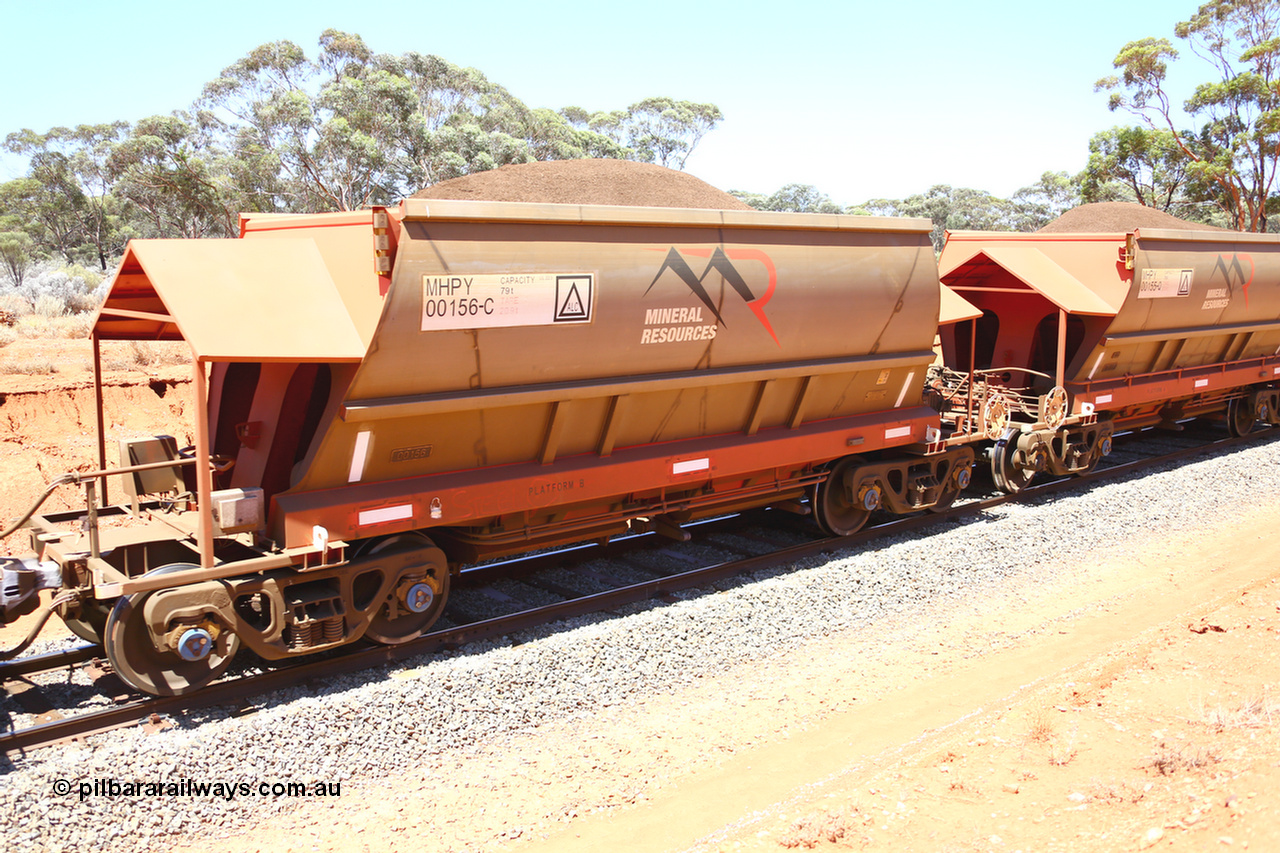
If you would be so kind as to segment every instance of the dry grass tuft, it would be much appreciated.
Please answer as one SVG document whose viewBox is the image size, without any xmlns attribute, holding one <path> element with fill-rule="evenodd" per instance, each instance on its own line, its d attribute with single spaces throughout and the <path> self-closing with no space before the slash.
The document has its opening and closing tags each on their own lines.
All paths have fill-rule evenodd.
<svg viewBox="0 0 1280 853">
<path fill-rule="evenodd" d="M 46 375 L 58 372 L 55 365 L 47 359 L 27 359 L 10 361 L 0 363 L 0 374 Z"/>
<path fill-rule="evenodd" d="M 788 849 L 803 848 L 811 849 L 822 843 L 837 843 L 845 837 L 850 821 L 844 810 L 803 817 L 795 822 L 790 829 L 779 841 L 780 845 Z"/>
<path fill-rule="evenodd" d="M 1065 744 L 1060 744 L 1056 743 L 1050 746 L 1048 759 L 1049 763 L 1055 766 L 1064 766 L 1068 764 L 1078 756 L 1078 750 L 1074 745 L 1074 735 L 1069 742 Z"/>
<path fill-rule="evenodd" d="M 1162 776 L 1174 775 L 1178 772 L 1203 768 L 1219 762 L 1221 758 L 1214 752 L 1205 748 L 1186 745 L 1174 748 L 1162 742 L 1143 766 L 1154 769 Z"/>
<path fill-rule="evenodd" d="M 1030 743 L 1048 743 L 1053 739 L 1055 732 L 1055 709 L 1045 703 L 1036 707 L 1030 716 L 1027 738 Z"/>
<path fill-rule="evenodd" d="M 17 334 L 26 338 L 50 337 L 50 318 L 31 313 L 19 317 L 13 327 Z"/>
<path fill-rule="evenodd" d="M 129 347 L 129 352 L 125 357 L 129 363 L 129 368 L 138 367 L 156 367 L 186 363 L 190 361 L 190 352 L 183 344 L 172 342 L 153 342 L 131 341 Z"/>
<path fill-rule="evenodd" d="M 1135 804 L 1143 800 L 1147 792 L 1151 788 L 1151 783 L 1142 783 L 1127 781 L 1114 781 L 1104 782 L 1100 780 L 1094 780 L 1087 795 L 1091 801 L 1112 804 Z"/>
<path fill-rule="evenodd" d="M 1250 697 L 1231 708 L 1225 705 L 1201 709 L 1201 719 L 1216 732 L 1222 732 L 1230 729 L 1251 728 L 1270 728 L 1280 721 L 1280 703 L 1271 696 L 1265 688 L 1260 696 Z"/>
</svg>

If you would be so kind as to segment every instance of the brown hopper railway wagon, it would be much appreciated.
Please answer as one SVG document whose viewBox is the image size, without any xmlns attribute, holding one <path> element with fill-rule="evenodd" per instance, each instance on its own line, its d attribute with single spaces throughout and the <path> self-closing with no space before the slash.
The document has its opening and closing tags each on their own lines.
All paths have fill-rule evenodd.
<svg viewBox="0 0 1280 853">
<path fill-rule="evenodd" d="M 1247 433 L 1257 421 L 1280 424 L 1280 391 L 1273 384 L 1280 371 L 1280 237 L 1218 231 L 1140 229 L 1125 233 L 1041 233 L 956 232 L 949 235 L 939 261 L 940 279 L 981 312 L 981 316 L 941 329 L 945 366 L 931 376 L 934 399 L 943 416 L 944 432 L 963 442 L 973 431 L 985 432 L 993 441 L 989 455 L 996 484 L 1009 492 L 1024 487 L 1039 470 L 1060 474 L 1088 470 L 1109 447 L 1112 429 L 1159 425 L 1172 428 L 1183 418 L 1224 415 L 1233 434 Z"/>
<path fill-rule="evenodd" d="M 37 588 L 57 587 L 59 613 L 78 634 L 102 642 L 119 676 L 139 690 L 165 695 L 196 689 L 224 671 L 241 645 L 270 660 L 305 654 L 360 639 L 399 644 L 426 631 L 445 605 L 451 572 L 466 562 L 641 529 L 683 538 L 682 523 L 702 516 L 766 504 L 813 515 L 829 533 L 850 534 L 878 507 L 904 512 L 950 503 L 967 483 L 974 456 L 968 441 L 945 441 L 939 413 L 923 400 L 937 326 L 979 316 L 977 310 L 939 284 L 927 221 L 723 211 L 410 200 L 396 208 L 311 216 L 245 215 L 241 239 L 132 241 L 94 327 L 94 343 L 104 339 L 183 340 L 195 356 L 196 446 L 182 451 L 168 438 L 120 442 L 121 474 L 129 505 L 100 508 L 96 489 L 107 471 L 85 473 L 88 513 L 36 516 L 29 522 L 35 554 L 4 568 L 6 619 L 33 608 Z M 112 527 L 103 519 L 122 514 L 132 522 Z"/>
</svg>

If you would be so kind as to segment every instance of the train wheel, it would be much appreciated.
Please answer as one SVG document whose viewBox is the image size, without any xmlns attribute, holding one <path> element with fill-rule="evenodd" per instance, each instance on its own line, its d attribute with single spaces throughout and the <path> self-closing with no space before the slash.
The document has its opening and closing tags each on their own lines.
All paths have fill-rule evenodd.
<svg viewBox="0 0 1280 853">
<path fill-rule="evenodd" d="M 446 604 L 449 588 L 449 572 L 446 556 L 425 536 L 416 532 L 386 537 L 369 543 L 358 553 L 362 558 L 408 551 L 422 551 L 423 573 L 414 572 L 396 584 L 365 632 L 364 637 L 379 643 L 393 645 L 407 642 L 420 636 L 438 619 Z"/>
<path fill-rule="evenodd" d="M 1021 491 L 1029 485 L 1037 472 L 1033 469 L 1025 469 L 1014 463 L 1020 431 L 1011 427 L 991 448 L 991 472 L 994 483 L 999 490 L 1007 494 L 1013 494 Z"/>
<path fill-rule="evenodd" d="M 66 616 L 61 613 L 70 611 L 70 607 L 62 608 L 60 614 L 63 621 L 72 633 L 88 642 L 100 645 L 103 644 L 106 623 L 113 608 L 108 604 L 94 599 L 82 601 L 79 606 L 78 616 Z"/>
<path fill-rule="evenodd" d="M 872 486 L 862 496 L 851 494 L 845 485 L 845 474 L 862 464 L 858 457 L 846 457 L 833 465 L 827 479 L 815 485 L 812 497 L 815 519 L 822 530 L 834 536 L 849 536 L 864 527 L 872 512 L 880 506 L 880 491 Z"/>
<path fill-rule="evenodd" d="M 215 639 L 205 627 L 192 627 L 182 641 L 186 653 L 157 650 L 152 642 L 144 615 L 144 604 L 155 592 L 143 592 L 123 597 L 117 601 L 105 625 L 104 644 L 108 659 L 117 675 L 128 685 L 143 692 L 158 696 L 181 695 L 195 691 L 222 675 L 230 665 L 240 645 L 240 639 L 232 632 L 223 628 Z M 196 568 L 193 564 L 172 564 L 148 572 L 144 578 Z"/>
<path fill-rule="evenodd" d="M 966 463 L 958 467 L 950 477 L 937 502 L 928 508 L 929 512 L 941 513 L 949 510 L 961 492 L 969 486 L 971 482 L 972 474 L 970 466 Z"/>
<path fill-rule="evenodd" d="M 1227 425 L 1229 434 L 1236 438 L 1249 434 L 1252 430 L 1257 419 L 1257 413 L 1247 399 L 1237 399 L 1230 400 L 1227 411 Z"/>
</svg>

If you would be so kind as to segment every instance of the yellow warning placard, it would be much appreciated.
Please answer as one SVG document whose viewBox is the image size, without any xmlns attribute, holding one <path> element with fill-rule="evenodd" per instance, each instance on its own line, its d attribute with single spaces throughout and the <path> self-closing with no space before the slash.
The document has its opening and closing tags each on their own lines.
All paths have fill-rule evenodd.
<svg viewBox="0 0 1280 853">
<path fill-rule="evenodd" d="M 586 323 L 591 322 L 594 296 L 594 273 L 506 273 L 477 275 L 452 275 L 424 274 L 422 282 L 422 331 Z"/>
</svg>

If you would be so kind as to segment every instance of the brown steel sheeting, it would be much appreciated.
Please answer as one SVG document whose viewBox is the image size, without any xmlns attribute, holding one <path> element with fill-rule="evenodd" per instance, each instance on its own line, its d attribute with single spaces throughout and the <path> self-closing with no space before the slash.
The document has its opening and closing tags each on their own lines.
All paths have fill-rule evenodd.
<svg viewBox="0 0 1280 853">
<path fill-rule="evenodd" d="M 608 448 L 734 432 L 917 404 L 937 322 L 939 293 L 927 221 L 709 211 L 453 202 L 421 203 L 407 204 L 392 284 L 374 341 L 345 395 L 346 416 L 322 428 L 321 445 L 296 488 L 301 491 L 345 484 L 353 468 L 353 448 L 368 447 L 369 464 L 359 479 L 385 479 L 519 462 Z M 423 331 L 424 278 L 579 273 L 595 277 L 592 318 L 585 323 Z M 717 254 L 726 256 L 751 293 L 741 294 L 709 265 Z M 666 325 L 667 330 L 701 332 L 701 337 L 653 344 L 645 334 Z M 669 267 L 674 257 L 699 278 L 691 285 Z M 653 321 L 650 312 L 679 311 L 679 319 Z M 715 308 L 700 300 L 693 286 L 704 287 Z M 860 364 L 870 354 L 886 364 Z M 427 446 L 415 455 L 392 451 Z M 612 387 L 639 381 L 644 387 Z"/>
<path fill-rule="evenodd" d="M 945 285 L 941 285 L 941 297 L 939 325 L 945 325 L 975 319 L 982 316 L 982 311 L 977 308 L 951 288 Z"/>
<path fill-rule="evenodd" d="M 337 213 L 298 215 L 276 214 L 241 214 L 241 233 L 248 240 L 310 238 L 314 241 L 365 349 L 371 341 L 381 316 L 383 301 L 379 279 L 373 263 L 372 211 L 367 209 Z"/>
<path fill-rule="evenodd" d="M 940 263 L 940 277 L 948 286 L 957 287 L 971 283 L 979 274 L 983 258 L 988 259 L 1046 298 L 1056 306 L 1073 314 L 1114 316 L 1123 303 L 1126 290 L 1104 276 L 1094 275 L 1078 276 L 1070 272 L 1039 248 L 1032 246 L 1003 245 L 996 240 L 974 244 L 955 244 L 958 250 L 948 253 L 945 248 Z M 1081 244 L 1073 244 L 1072 249 L 1077 253 L 1081 251 Z"/>
<path fill-rule="evenodd" d="M 1009 291 L 1008 273 L 1071 314 L 1100 315 L 1087 329 L 1066 380 L 1074 399 L 1094 402 L 1099 411 L 1232 390 L 1250 378 L 1272 379 L 1271 359 L 1280 349 L 1280 235 L 1137 228 L 1133 233 L 1026 235 L 991 232 L 957 232 L 950 235 L 939 262 L 941 279 L 956 288 L 987 297 L 989 304 L 999 290 Z M 1082 287 L 1107 306 L 1107 311 L 1094 310 Z"/>
<path fill-rule="evenodd" d="M 933 226 L 928 219 L 804 213 L 778 213 L 749 210 L 721 210 L 591 205 L 543 204 L 430 199 L 406 199 L 399 210 L 405 220 L 454 220 L 469 221 L 561 223 L 567 224 L 677 226 L 740 228 L 779 230 L 827 230 L 927 234 Z"/>
<path fill-rule="evenodd" d="M 117 277 L 95 319 L 94 330 L 103 339 L 185 339 L 199 360 L 260 361 L 359 361 L 366 350 L 314 240 L 301 238 L 272 240 L 131 240 Z"/>
</svg>

